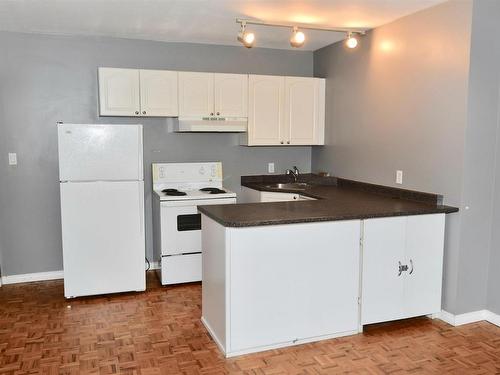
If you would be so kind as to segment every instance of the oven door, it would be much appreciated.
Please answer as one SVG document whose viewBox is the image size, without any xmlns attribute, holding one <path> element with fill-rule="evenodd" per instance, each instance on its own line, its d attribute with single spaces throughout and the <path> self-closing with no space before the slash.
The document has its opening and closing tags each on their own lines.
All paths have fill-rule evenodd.
<svg viewBox="0 0 500 375">
<path fill-rule="evenodd" d="M 163 256 L 168 255 L 198 253 L 202 251 L 201 246 L 201 216 L 198 212 L 197 207 L 199 205 L 231 204 L 236 203 L 236 198 L 224 198 L 220 199 L 192 200 L 161 202 L 161 247 Z"/>
</svg>

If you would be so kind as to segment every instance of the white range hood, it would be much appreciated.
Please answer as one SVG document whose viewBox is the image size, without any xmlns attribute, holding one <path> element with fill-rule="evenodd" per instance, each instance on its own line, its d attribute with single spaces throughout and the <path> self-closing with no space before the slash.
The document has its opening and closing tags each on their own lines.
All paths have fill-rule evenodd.
<svg viewBox="0 0 500 375">
<path fill-rule="evenodd" d="M 246 132 L 248 120 L 246 117 L 224 117 L 214 116 L 212 117 L 179 117 L 176 126 L 175 131 L 180 132 Z"/>
</svg>

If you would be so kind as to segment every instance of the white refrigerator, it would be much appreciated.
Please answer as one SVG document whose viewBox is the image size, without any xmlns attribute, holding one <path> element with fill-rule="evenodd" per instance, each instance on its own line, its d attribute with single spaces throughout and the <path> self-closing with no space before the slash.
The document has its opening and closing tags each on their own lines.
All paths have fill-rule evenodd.
<svg viewBox="0 0 500 375">
<path fill-rule="evenodd" d="M 64 293 L 66 298 L 131 291 L 145 291 L 145 245 L 144 210 L 143 153 L 142 125 L 119 125 L 67 124 L 59 123 L 58 129 L 59 165 L 64 276 Z"/>
</svg>

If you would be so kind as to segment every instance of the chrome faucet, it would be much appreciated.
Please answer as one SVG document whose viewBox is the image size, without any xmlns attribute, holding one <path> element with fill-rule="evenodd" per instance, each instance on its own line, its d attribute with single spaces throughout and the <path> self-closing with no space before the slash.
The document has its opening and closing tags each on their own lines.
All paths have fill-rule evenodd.
<svg viewBox="0 0 500 375">
<path fill-rule="evenodd" d="M 292 175 L 294 179 L 294 182 L 297 182 L 299 175 L 299 169 L 295 166 L 294 165 L 293 170 L 289 169 L 288 168 L 285 172 L 286 175 Z"/>
</svg>

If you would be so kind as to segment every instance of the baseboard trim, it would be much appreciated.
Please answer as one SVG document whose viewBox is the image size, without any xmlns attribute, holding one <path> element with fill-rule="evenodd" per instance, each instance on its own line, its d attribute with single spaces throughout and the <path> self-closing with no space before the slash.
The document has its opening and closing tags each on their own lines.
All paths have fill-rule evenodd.
<svg viewBox="0 0 500 375">
<path fill-rule="evenodd" d="M 161 265 L 160 262 L 156 262 L 150 261 L 150 270 L 156 270 L 161 269 Z"/>
<path fill-rule="evenodd" d="M 298 340 L 268 345 L 239 350 L 232 352 L 226 352 L 225 354 L 226 358 L 229 358 L 249 354 L 278 349 L 294 346 L 336 338 L 348 336 L 353 336 L 359 334 L 358 329 L 353 331 L 348 331 L 325 335 L 312 337 Z"/>
<path fill-rule="evenodd" d="M 6 285 L 9 284 L 14 284 L 21 283 L 42 281 L 62 279 L 64 278 L 64 274 L 62 270 L 58 271 L 42 272 L 35 273 L 23 274 L 16 275 L 2 276 L 2 284 Z"/>
<path fill-rule="evenodd" d="M 499 327 L 500 327 L 500 315 L 492 312 L 491 311 L 487 311 L 487 313 L 486 320 L 491 323 Z"/>
<path fill-rule="evenodd" d="M 4 285 L 22 283 L 42 281 L 55 280 L 64 278 L 64 274 L 63 269 L 59 271 L 42 272 L 23 274 L 2 276 L 0 285 Z M 150 262 L 150 270 L 156 270 L 162 268 L 158 262 Z"/>
<path fill-rule="evenodd" d="M 224 346 L 222 344 L 217 336 L 216 336 L 214 331 L 210 325 L 202 315 L 201 320 L 201 321 L 204 326 L 209 333 L 209 334 L 216 344 L 219 350 L 225 355 L 226 355 L 226 351 Z"/>
<path fill-rule="evenodd" d="M 438 317 L 441 320 L 453 326 L 461 326 L 461 325 L 473 323 L 481 321 L 487 321 L 500 327 L 500 315 L 494 313 L 488 310 L 480 310 L 472 312 L 461 314 L 455 315 L 448 312 L 444 310 L 442 310 Z"/>
</svg>

